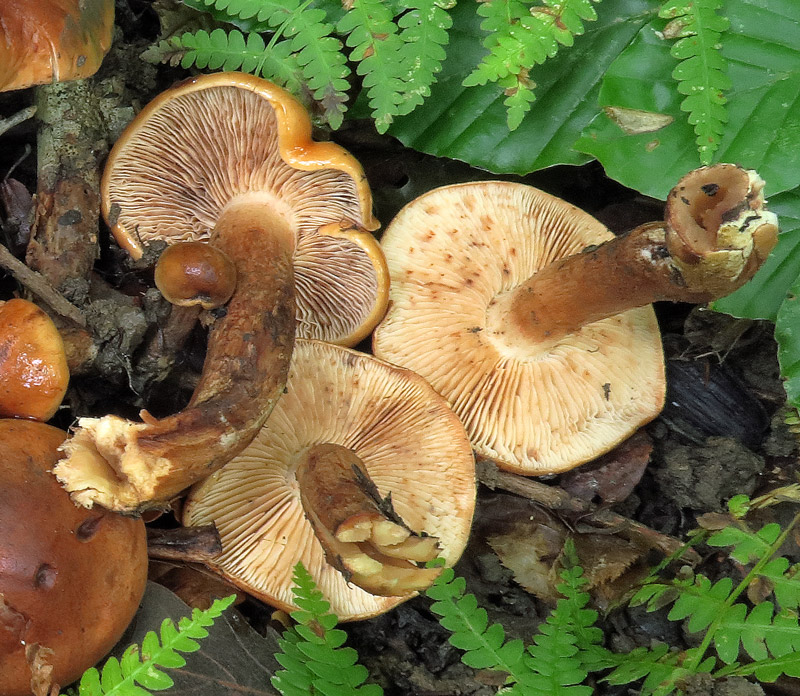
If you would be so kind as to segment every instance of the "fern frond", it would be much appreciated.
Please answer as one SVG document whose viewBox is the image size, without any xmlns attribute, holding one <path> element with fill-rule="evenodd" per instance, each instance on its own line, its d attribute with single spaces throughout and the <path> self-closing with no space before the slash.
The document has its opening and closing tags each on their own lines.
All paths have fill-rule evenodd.
<svg viewBox="0 0 800 696">
<path fill-rule="evenodd" d="M 602 680 L 613 685 L 621 685 L 630 683 L 646 678 L 647 682 L 644 686 L 643 690 L 653 691 L 661 684 L 669 679 L 674 671 L 680 656 L 677 651 L 670 651 L 668 645 L 659 643 L 651 648 L 639 647 L 626 654 L 620 656 L 619 664 Z"/>
<path fill-rule="evenodd" d="M 342 43 L 331 35 L 334 29 L 333 25 L 325 21 L 326 15 L 324 10 L 311 8 L 297 8 L 284 22 L 284 35 L 291 38 L 291 49 L 302 70 L 308 88 L 323 108 L 324 118 L 334 129 L 341 125 L 346 107 L 349 69 L 342 51 Z"/>
<path fill-rule="evenodd" d="M 310 0 L 194 0 L 193 5 L 201 3 L 219 12 L 226 12 L 231 21 L 254 20 L 261 29 L 273 32 L 269 45 L 265 46 L 262 38 L 253 32 L 248 35 L 247 46 L 235 35 L 240 32 L 230 32 L 227 46 L 223 46 L 220 38 L 211 43 L 209 57 L 203 53 L 198 57 L 214 70 L 213 64 L 222 63 L 224 69 L 236 69 L 260 75 L 285 87 L 297 95 L 301 94 L 304 85 L 323 109 L 323 118 L 335 129 L 341 125 L 346 106 L 349 69 L 339 40 L 333 36 L 334 26 L 329 22 L 324 9 L 309 6 Z M 190 65 L 194 62 L 201 68 L 205 67 L 192 55 L 185 60 Z M 262 45 L 261 53 L 255 57 L 252 50 L 259 41 Z M 239 66 L 231 68 L 238 60 L 242 60 Z M 202 48 L 209 49 L 208 41 Z"/>
<path fill-rule="evenodd" d="M 688 630 L 692 632 L 706 631 L 700 644 L 682 663 L 681 668 L 686 674 L 695 674 L 714 664 L 714 657 L 705 658 L 705 652 L 713 643 L 717 656 L 725 666 L 718 671 L 719 675 L 747 673 L 737 661 L 742 650 L 759 665 L 759 677 L 773 675 L 773 680 L 780 676 L 783 667 L 795 671 L 798 667 L 786 656 L 800 652 L 800 626 L 795 609 L 800 601 L 800 578 L 784 557 L 774 557 L 784 540 L 800 519 L 798 514 L 786 529 L 770 523 L 757 531 L 751 531 L 742 520 L 710 536 L 707 543 L 719 547 L 731 546 L 730 555 L 743 564 L 754 564 L 742 581 L 735 587 L 731 578 L 723 578 L 714 583 L 704 576 L 682 577 L 667 583 L 648 581 L 632 599 L 631 605 L 646 604 L 649 611 L 673 603 L 667 618 L 674 621 L 688 620 Z M 756 578 L 766 583 L 785 608 L 776 612 L 774 603 L 765 599 L 751 609 L 744 603 L 735 601 Z M 681 676 L 677 670 L 668 680 L 667 685 L 674 685 Z"/>
<path fill-rule="evenodd" d="M 681 105 L 681 109 L 688 113 L 688 120 L 694 127 L 698 150 L 702 164 L 709 164 L 719 146 L 727 118 L 726 99 L 722 93 L 731 88 L 731 83 L 725 72 L 726 63 L 719 50 L 720 35 L 729 28 L 729 20 L 717 12 L 722 6 L 722 0 L 666 0 L 659 11 L 660 17 L 672 20 L 668 35 L 678 37 L 678 41 L 671 47 L 671 55 L 680 62 L 671 75 L 678 83 L 678 91 L 686 96 Z"/>
<path fill-rule="evenodd" d="M 451 569 L 446 568 L 426 593 L 434 602 L 430 609 L 440 617 L 440 624 L 452 633 L 448 642 L 464 651 L 462 662 L 476 669 L 490 669 L 505 672 L 512 686 L 502 692 L 511 696 L 527 696 L 537 694 L 553 696 L 589 696 L 593 688 L 581 684 L 591 670 L 604 668 L 616 664 L 615 657 L 601 646 L 602 631 L 596 627 L 597 612 L 586 608 L 590 597 L 584 590 L 587 583 L 577 562 L 573 543 L 569 539 L 565 545 L 566 566 L 562 571 L 558 590 L 564 596 L 540 626 L 532 644 L 526 650 L 519 639 L 507 640 L 501 624 L 489 624 L 487 612 L 479 606 L 474 595 L 465 592 L 466 584 L 464 578 L 456 577 Z"/>
<path fill-rule="evenodd" d="M 435 81 L 436 75 L 441 69 L 446 53 L 444 48 L 449 42 L 448 30 L 452 27 L 452 19 L 447 11 L 455 4 L 449 0 L 409 0 L 406 4 L 408 10 L 399 17 L 398 24 L 403 45 L 403 63 L 409 66 L 409 71 L 404 77 L 406 84 L 405 90 L 406 102 L 400 105 L 400 115 L 409 113 L 429 96 L 431 86 Z"/>
<path fill-rule="evenodd" d="M 475 596 L 466 592 L 466 583 L 464 578 L 456 576 L 451 568 L 445 568 L 425 594 L 434 601 L 430 610 L 438 615 L 440 624 L 450 632 L 449 642 L 464 652 L 462 660 L 465 664 L 476 669 L 493 669 L 507 673 L 512 681 L 520 681 L 528 671 L 523 662 L 524 646 L 521 640 L 516 639 L 507 641 L 504 628 L 499 624 L 489 624 L 487 612 L 478 606 Z"/>
<path fill-rule="evenodd" d="M 338 618 L 330 612 L 330 604 L 324 599 L 307 570 L 299 562 L 294 569 L 292 589 L 298 609 L 290 614 L 298 625 L 287 630 L 278 642 L 282 652 L 275 655 L 282 668 L 272 677 L 271 684 L 284 696 L 305 696 L 320 694 L 336 694 L 340 696 L 382 696 L 383 690 L 376 684 L 363 685 L 368 675 L 367 670 L 356 662 L 358 657 L 355 649 L 342 647 L 346 639 L 345 632 L 336 628 Z"/>
<path fill-rule="evenodd" d="M 337 23 L 337 32 L 347 35 L 346 45 L 351 48 L 350 58 L 358 62 L 357 73 L 363 77 L 363 82 L 378 132 L 385 132 L 395 116 L 401 113 L 406 93 L 406 83 L 404 79 L 409 73 L 397 24 L 389 7 L 380 0 L 353 0 L 352 7 Z"/>
<path fill-rule="evenodd" d="M 346 79 L 350 72 L 341 49 L 342 43 L 333 36 L 334 26 L 328 22 L 325 10 L 309 6 L 309 1 L 293 0 L 215 0 L 215 4 L 230 2 L 236 6 L 228 6 L 226 11 L 244 19 L 252 12 L 259 22 L 265 22 L 275 33 L 272 43 L 283 35 L 290 40 L 289 49 L 294 60 L 300 67 L 308 89 L 312 92 L 313 96 L 323 107 L 325 120 L 335 128 L 341 126 L 349 84 Z"/>
<path fill-rule="evenodd" d="M 479 4 L 478 14 L 484 18 L 480 28 L 489 34 L 483 44 L 490 51 L 463 82 L 464 86 L 484 85 L 490 82 L 498 83 L 505 90 L 509 129 L 517 129 L 535 99 L 533 91 L 534 85 L 527 76 L 533 66 L 555 56 L 561 46 L 572 46 L 575 37 L 585 32 L 584 22 L 598 19 L 593 4 L 601 0 L 543 0 L 543 5 L 530 7 L 529 3 L 519 0 L 488 0 Z"/>
<path fill-rule="evenodd" d="M 132 644 L 125 650 L 120 660 L 113 657 L 107 659 L 101 670 L 92 667 L 83 674 L 78 687 L 78 696 L 146 696 L 151 691 L 166 690 L 174 684 L 172 678 L 158 668 L 178 668 L 185 665 L 185 659 L 179 654 L 197 651 L 201 647 L 197 641 L 208 636 L 207 629 L 235 599 L 234 595 L 226 598 L 215 600 L 207 610 L 194 609 L 191 616 L 181 618 L 177 625 L 170 619 L 164 619 L 160 629 L 160 636 L 153 631 L 147 633 L 140 647 Z"/>
<path fill-rule="evenodd" d="M 194 33 L 187 32 L 178 37 L 172 37 L 169 41 L 173 48 L 182 50 L 181 66 L 185 68 L 195 66 L 200 69 L 223 70 L 237 70 L 263 76 L 284 87 L 291 92 L 298 95 L 302 93 L 303 80 L 301 68 L 286 41 L 277 42 L 269 51 L 261 35 L 249 32 L 246 37 L 238 30 L 227 31 L 218 28 L 209 33 L 204 30 L 200 30 Z"/>
</svg>

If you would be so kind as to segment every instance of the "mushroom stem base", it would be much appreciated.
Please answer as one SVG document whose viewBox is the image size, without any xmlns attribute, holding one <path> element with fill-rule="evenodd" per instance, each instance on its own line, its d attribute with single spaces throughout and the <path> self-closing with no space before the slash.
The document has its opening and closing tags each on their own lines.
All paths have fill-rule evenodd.
<svg viewBox="0 0 800 696">
<path fill-rule="evenodd" d="M 81 418 L 73 436 L 62 447 L 65 457 L 53 469 L 76 503 L 90 508 L 94 503 L 113 510 L 136 513 L 148 508 L 162 507 L 185 488 L 221 467 L 248 445 L 260 429 L 284 389 L 294 340 L 295 322 L 293 263 L 294 233 L 289 222 L 280 217 L 269 221 L 269 230 L 255 223 L 258 213 L 243 206 L 220 220 L 212 238 L 214 244 L 230 256 L 237 268 L 238 286 L 224 314 L 211 328 L 203 372 L 189 405 L 182 412 L 159 420 L 143 415 L 145 422 L 137 423 L 112 415 L 101 418 Z"/>
<path fill-rule="evenodd" d="M 381 498 L 363 463 L 353 451 L 337 444 L 325 443 L 311 448 L 299 463 L 296 473 L 303 506 L 331 565 L 344 574 L 348 581 L 375 595 L 388 596 L 403 596 L 429 587 L 442 569 L 418 567 L 417 563 L 434 559 L 440 550 L 434 537 L 420 536 L 411 531 L 393 510 L 389 498 Z"/>
</svg>

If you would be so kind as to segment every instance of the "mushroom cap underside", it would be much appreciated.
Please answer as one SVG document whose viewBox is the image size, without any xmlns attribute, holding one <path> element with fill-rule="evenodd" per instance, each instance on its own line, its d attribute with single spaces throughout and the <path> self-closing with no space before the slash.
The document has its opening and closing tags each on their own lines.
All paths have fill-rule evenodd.
<svg viewBox="0 0 800 696">
<path fill-rule="evenodd" d="M 493 300 L 513 290 L 550 263 L 612 238 L 613 234 L 591 216 L 557 198 L 528 186 L 505 182 L 479 182 L 438 188 L 409 203 L 389 225 L 382 240 L 391 279 L 390 310 L 373 335 L 376 356 L 420 373 L 446 399 L 466 427 L 476 452 L 517 473 L 532 475 L 560 472 L 592 459 L 616 445 L 658 414 L 663 404 L 665 381 L 660 336 L 652 306 L 633 309 L 588 325 L 549 346 L 523 345 L 514 334 L 512 320 L 492 313 Z M 593 279 L 587 277 L 585 292 L 590 297 Z"/>
<path fill-rule="evenodd" d="M 472 452 L 462 425 L 445 403 L 419 376 L 363 354 L 321 342 L 298 340 L 293 357 L 286 391 L 258 436 L 245 451 L 190 492 L 182 521 L 187 525 L 217 524 L 224 550 L 211 566 L 243 589 L 273 605 L 293 609 L 292 568 L 302 561 L 340 620 L 362 619 L 382 613 L 407 598 L 375 596 L 347 582 L 342 574 L 327 563 L 322 546 L 304 512 L 294 471 L 305 452 L 322 443 L 331 443 L 351 449 L 360 458 L 382 497 L 390 494 L 394 510 L 412 530 L 437 537 L 448 566 L 456 561 L 466 545 L 475 503 L 475 476 Z"/>
<path fill-rule="evenodd" d="M 114 22 L 114 0 L 4 0 L 0 5 L 0 91 L 26 88 L 33 85 L 88 77 L 96 72 L 112 42 Z"/>
<path fill-rule="evenodd" d="M 372 214 L 371 195 L 361 166 L 349 153 L 334 143 L 312 141 L 310 120 L 304 108 L 289 93 L 257 77 L 240 73 L 215 73 L 185 81 L 159 95 L 139 113 L 112 149 L 103 177 L 103 212 L 118 242 L 136 258 L 141 256 L 144 245 L 152 241 L 204 241 L 210 239 L 217 220 L 230 202 L 248 199 L 287 219 L 296 232 L 295 265 L 299 336 L 353 345 L 367 335 L 386 309 L 388 281 L 382 251 L 370 232 L 379 226 Z"/>
</svg>

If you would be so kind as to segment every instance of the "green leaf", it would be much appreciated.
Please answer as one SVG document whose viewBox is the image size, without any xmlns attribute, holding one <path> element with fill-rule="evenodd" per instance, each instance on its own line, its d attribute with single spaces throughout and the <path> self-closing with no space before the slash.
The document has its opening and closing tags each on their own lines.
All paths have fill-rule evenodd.
<svg viewBox="0 0 800 696">
<path fill-rule="evenodd" d="M 793 0 L 725 0 L 722 12 L 730 21 L 730 28 L 720 37 L 721 55 L 726 62 L 732 89 L 727 93 L 728 120 L 713 161 L 729 161 L 757 170 L 767 182 L 770 196 L 800 185 L 800 148 L 796 147 L 800 125 L 800 34 L 796 29 L 800 20 L 800 4 Z M 674 120 L 656 131 L 628 134 L 606 113 L 599 114 L 584 130 L 575 147 L 600 159 L 609 176 L 643 193 L 664 199 L 673 182 L 702 162 L 693 143 L 694 134 L 681 109 L 682 96 L 675 91 L 672 75 L 671 42 L 661 38 L 667 20 L 655 19 L 649 23 L 611 66 L 604 77 L 598 101 L 602 107 L 619 107 L 664 115 Z"/>
<path fill-rule="evenodd" d="M 778 343 L 778 358 L 788 400 L 793 409 L 800 409 L 800 277 L 798 277 L 791 286 L 784 301 L 779 310 L 776 321 L 775 336 Z"/>
<path fill-rule="evenodd" d="M 763 566 L 758 574 L 763 578 L 767 579 L 772 587 L 778 605 L 783 609 L 796 610 L 800 607 L 800 565 L 795 565 L 790 568 L 788 558 L 778 557 L 773 559 Z"/>
<path fill-rule="evenodd" d="M 774 523 L 763 526 L 758 532 L 753 532 L 746 528 L 731 525 L 711 535 L 707 541 L 708 545 L 716 547 L 727 546 L 735 547 L 730 551 L 731 557 L 740 562 L 746 564 L 761 558 L 770 551 L 771 546 L 781 533 L 780 526 Z"/>
<path fill-rule="evenodd" d="M 523 174 L 559 163 L 580 164 L 590 159 L 571 148 L 583 128 L 598 112 L 596 100 L 600 80 L 606 68 L 655 13 L 652 0 L 604 0 L 598 7 L 598 20 L 585 26 L 585 34 L 576 38 L 573 46 L 529 71 L 527 79 L 535 84 L 536 99 L 516 130 L 510 133 L 508 126 L 505 89 L 514 85 L 464 86 L 463 82 L 481 60 L 486 51 L 479 44 L 487 35 L 480 27 L 481 19 L 472 2 L 459 2 L 452 13 L 453 21 L 447 58 L 429 99 L 410 114 L 396 118 L 388 131 L 410 147 L 435 155 L 459 159 L 491 171 Z"/>
</svg>

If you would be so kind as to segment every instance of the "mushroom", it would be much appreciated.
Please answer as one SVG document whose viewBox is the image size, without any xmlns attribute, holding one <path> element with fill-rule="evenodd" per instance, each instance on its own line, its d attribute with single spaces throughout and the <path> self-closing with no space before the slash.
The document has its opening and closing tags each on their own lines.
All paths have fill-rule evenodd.
<svg viewBox="0 0 800 696">
<path fill-rule="evenodd" d="M 36 421 L 5 419 L 0 420 L 0 578 L 0 692 L 5 696 L 26 696 L 32 693 L 49 693 L 49 680 L 60 685 L 69 684 L 100 659 L 114 646 L 132 619 L 146 586 L 148 564 L 145 527 L 141 519 L 127 518 L 104 510 L 90 511 L 75 506 L 49 470 L 58 458 L 58 448 L 68 433 Z"/>
<path fill-rule="evenodd" d="M 219 73 L 186 80 L 157 97 L 136 117 L 112 149 L 103 177 L 103 211 L 118 243 L 139 259 L 146 243 L 159 239 L 175 242 L 206 240 L 229 257 L 236 267 L 237 285 L 223 315 L 212 325 L 201 379 L 188 405 L 181 413 L 158 420 L 142 411 L 143 424 L 112 416 L 79 419 L 74 435 L 64 445 L 65 458 L 54 469 L 76 502 L 89 507 L 96 503 L 121 512 L 159 506 L 234 457 L 256 435 L 283 390 L 295 332 L 295 289 L 301 321 L 313 309 L 325 338 L 349 342 L 362 339 L 382 316 L 387 298 L 385 264 L 379 245 L 367 230 L 378 226 L 371 213 L 371 196 L 357 160 L 333 143 L 311 141 L 309 115 L 291 95 L 262 79 L 239 73 Z"/>
<path fill-rule="evenodd" d="M 58 330 L 47 314 L 34 303 L 21 299 L 13 299 L 0 304 L 0 417 L 28 418 L 43 421 L 50 420 L 60 405 L 70 381 L 64 344 Z"/>
<path fill-rule="evenodd" d="M 96 72 L 112 42 L 114 23 L 114 0 L 4 0 L 0 5 L 0 91 L 19 89 L 40 84 L 88 77 Z"/>
<path fill-rule="evenodd" d="M 475 503 L 474 461 L 465 430 L 442 398 L 418 375 L 355 351 L 323 342 L 298 339 L 285 394 L 256 438 L 240 455 L 191 490 L 184 506 L 183 523 L 188 526 L 214 523 L 220 534 L 224 552 L 207 565 L 241 588 L 272 605 L 288 610 L 293 609 L 292 568 L 300 561 L 308 569 L 339 619 L 364 619 L 390 609 L 432 582 L 438 570 L 419 568 L 417 564 L 440 554 L 450 566 L 459 558 L 466 544 Z"/>
<path fill-rule="evenodd" d="M 513 472 L 532 475 L 560 472 L 590 460 L 615 446 L 662 410 L 665 389 L 664 366 L 658 326 L 650 303 L 659 300 L 705 302 L 733 291 L 751 277 L 776 242 L 777 216 L 763 209 L 762 180 L 754 173 L 726 164 L 699 169 L 685 176 L 670 193 L 664 223 L 650 223 L 616 239 L 599 221 L 561 200 L 525 185 L 503 182 L 468 183 L 436 189 L 408 204 L 388 227 L 382 241 L 392 281 L 390 311 L 374 333 L 374 352 L 379 357 L 420 373 L 450 404 L 466 426 L 476 452 Z"/>
<path fill-rule="evenodd" d="M 233 262 L 224 252 L 204 242 L 182 242 L 167 247 L 161 254 L 155 267 L 154 280 L 157 288 L 170 303 L 186 307 L 198 305 L 205 309 L 217 308 L 226 304 L 234 292 L 236 284 L 236 268 Z"/>
</svg>

